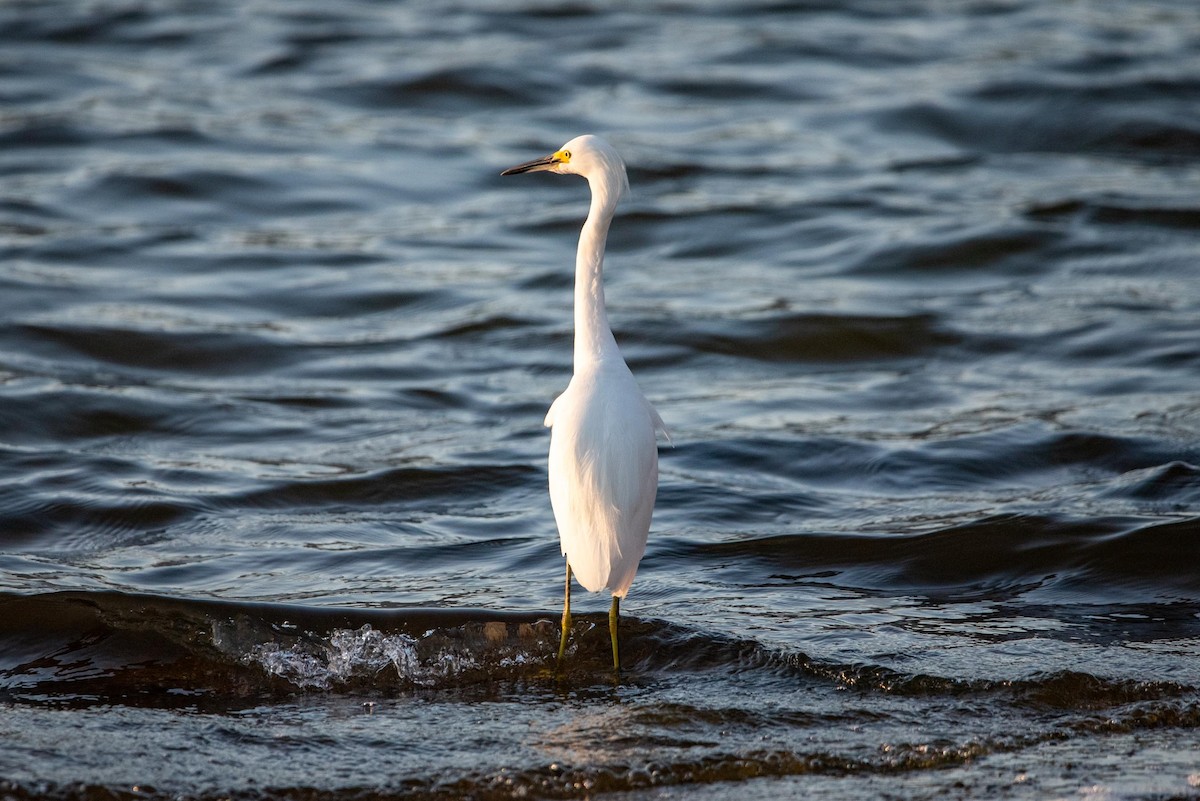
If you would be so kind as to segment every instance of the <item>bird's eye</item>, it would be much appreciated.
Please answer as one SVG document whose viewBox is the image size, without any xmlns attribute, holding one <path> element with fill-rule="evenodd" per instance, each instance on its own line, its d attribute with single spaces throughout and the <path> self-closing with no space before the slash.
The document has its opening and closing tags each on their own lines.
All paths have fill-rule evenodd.
<svg viewBox="0 0 1200 801">
<path fill-rule="evenodd" d="M 568 150 L 564 150 L 562 154 L 565 160 L 569 161 L 571 158 L 571 152 Z"/>
</svg>

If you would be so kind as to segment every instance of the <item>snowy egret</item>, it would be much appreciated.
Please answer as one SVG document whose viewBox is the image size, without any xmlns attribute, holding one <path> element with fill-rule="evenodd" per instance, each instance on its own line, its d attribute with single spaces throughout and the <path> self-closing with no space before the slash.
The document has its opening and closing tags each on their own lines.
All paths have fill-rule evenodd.
<svg viewBox="0 0 1200 801">
<path fill-rule="evenodd" d="M 620 670 L 617 629 L 620 599 L 626 596 L 645 550 L 658 484 L 656 429 L 666 431 L 661 418 L 643 395 L 618 348 L 607 319 L 602 272 L 607 234 L 618 202 L 629 189 L 625 165 L 615 150 L 600 137 L 585 135 L 571 140 L 555 153 L 505 170 L 502 176 L 537 171 L 579 175 L 587 179 L 591 192 L 590 208 L 579 238 L 575 274 L 573 375 L 566 390 L 552 404 L 543 423 L 552 430 L 549 457 L 549 490 L 566 566 L 564 606 L 558 663 L 561 667 L 570 628 L 571 573 L 590 592 L 611 591 L 612 601 L 609 618 L 614 670 Z"/>
</svg>

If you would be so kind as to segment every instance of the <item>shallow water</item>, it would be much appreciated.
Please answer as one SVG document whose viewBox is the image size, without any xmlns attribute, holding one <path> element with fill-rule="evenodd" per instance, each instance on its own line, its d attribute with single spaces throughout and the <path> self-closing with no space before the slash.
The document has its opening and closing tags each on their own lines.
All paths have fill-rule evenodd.
<svg viewBox="0 0 1200 801">
<path fill-rule="evenodd" d="M 424 6 L 350 0 L 342 3 L 12 3 L 0 6 L 0 729 L 0 787 L 9 798 L 576 798 L 1191 798 L 1200 796 L 1200 291 L 1194 274 L 1200 254 L 1200 14 L 1191 2 L 676 3 L 644 7 L 494 3 Z M 569 379 L 573 240 L 587 205 L 578 179 L 497 174 L 588 130 L 609 136 L 629 161 L 633 195 L 612 227 L 606 278 L 612 323 L 630 365 L 671 429 L 650 546 L 623 612 L 625 674 L 615 683 L 607 667 L 606 599 L 579 594 L 569 671 L 553 676 L 563 568 L 546 491 L 544 410 Z"/>
</svg>

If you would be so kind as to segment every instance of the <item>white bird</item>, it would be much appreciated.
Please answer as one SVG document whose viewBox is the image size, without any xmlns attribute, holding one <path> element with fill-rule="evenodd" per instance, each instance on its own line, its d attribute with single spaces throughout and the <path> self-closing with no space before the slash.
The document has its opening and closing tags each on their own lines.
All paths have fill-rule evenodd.
<svg viewBox="0 0 1200 801">
<path fill-rule="evenodd" d="M 602 274 L 606 237 L 618 202 L 629 189 L 625 165 L 613 147 L 598 136 L 584 135 L 571 140 L 555 153 L 505 170 L 502 175 L 541 171 L 584 176 L 591 187 L 591 205 L 578 242 L 574 295 L 575 330 L 573 375 L 566 390 L 552 404 L 543 424 L 552 429 L 549 456 L 549 492 L 567 566 L 561 640 L 558 658 L 560 668 L 570 629 L 570 597 L 572 572 L 583 587 L 591 592 L 610 591 L 613 597 L 609 617 L 614 669 L 620 671 L 617 629 L 620 599 L 626 596 L 645 550 L 658 484 L 656 429 L 666 431 L 661 418 L 643 395 L 618 348 L 607 319 Z"/>
</svg>

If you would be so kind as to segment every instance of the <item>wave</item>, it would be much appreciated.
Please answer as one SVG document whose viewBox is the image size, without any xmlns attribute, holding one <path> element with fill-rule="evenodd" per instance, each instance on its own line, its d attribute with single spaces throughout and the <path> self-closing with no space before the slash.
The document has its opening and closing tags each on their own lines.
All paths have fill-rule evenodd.
<svg viewBox="0 0 1200 801">
<path fill-rule="evenodd" d="M 1108 101 L 1110 88 L 1044 84 L 995 84 L 961 97 L 914 101 L 874 113 L 880 130 L 910 132 L 936 139 L 969 152 L 1002 153 L 1087 153 L 1158 162 L 1190 158 L 1200 151 L 1200 129 L 1181 118 L 1176 121 L 1165 120 L 1161 113 L 1162 99 L 1171 89 L 1171 84 L 1152 81 L 1129 84 L 1130 101 L 1119 105 Z"/>
<path fill-rule="evenodd" d="M 1191 517 L 1167 522 L 1115 517 L 1078 520 L 1042 515 L 1007 514 L 928 532 L 887 536 L 852 534 L 785 534 L 714 543 L 677 543 L 672 549 L 674 556 L 724 564 L 756 562 L 777 581 L 835 583 L 839 586 L 940 595 L 975 595 L 998 598 L 1045 586 L 1116 598 L 1119 588 L 1190 599 L 1200 597 L 1200 578 L 1193 566 L 1200 563 L 1200 518 Z"/>
<path fill-rule="evenodd" d="M 696 351 L 774 362 L 798 361 L 843 362 L 867 360 L 910 358 L 958 343 L 959 338 L 942 327 L 937 317 L 931 314 L 896 316 L 789 314 L 749 320 L 726 320 L 706 331 L 703 322 L 688 327 L 686 344 Z"/>
<path fill-rule="evenodd" d="M 511 106 L 536 104 L 545 95 L 554 91 L 554 85 L 541 79 L 531 80 L 527 74 L 518 77 L 503 70 L 451 69 L 434 70 L 404 78 L 355 81 L 322 87 L 320 94 L 331 101 L 368 108 L 374 112 L 381 108 L 423 109 L 430 108 L 441 110 L 473 107 L 483 101 Z"/>
<path fill-rule="evenodd" d="M 660 621 L 629 619 L 625 622 L 626 670 L 620 687 L 612 683 L 604 617 L 578 616 L 567 670 L 554 673 L 558 627 L 544 615 L 475 609 L 398 609 L 330 608 L 172 598 L 104 592 L 0 596 L 0 708 L 20 719 L 71 710 L 86 733 L 92 710 L 105 722 L 119 717 L 128 731 L 156 730 L 155 748 L 200 749 L 195 760 L 179 755 L 158 788 L 93 777 L 157 774 L 141 765 L 131 771 L 85 772 L 92 784 L 0 780 L 6 798 L 181 798 L 180 776 L 188 776 L 187 797 L 422 799 L 560 797 L 795 776 L 886 776 L 956 768 L 998 753 L 1027 757 L 1043 744 L 1092 743 L 1096 737 L 1161 735 L 1183 741 L 1200 728 L 1200 686 L 1168 679 L 1106 677 L 1066 669 L 1007 679 L 931 675 L 876 664 L 813 658 L 803 652 Z M 312 769 L 252 773 L 253 778 L 225 769 L 268 754 L 277 759 L 289 725 L 277 719 L 263 732 L 263 710 L 314 709 L 332 703 L 348 714 L 408 715 L 414 699 L 419 710 L 469 709 L 473 721 L 482 709 L 530 707 L 531 720 L 554 719 L 565 702 L 569 729 L 540 721 L 562 758 L 535 753 L 503 768 L 490 758 L 444 766 L 406 758 L 361 778 L 361 760 L 374 761 L 395 745 L 376 730 L 320 718 L 335 730 L 314 733 L 301 719 L 295 740 L 329 749 L 328 762 Z M 985 710 L 989 723 L 961 733 L 961 716 L 977 717 Z M 91 740 L 68 732 L 59 747 L 65 754 Z M 223 755 L 219 775 L 201 764 L 218 752 Z M 762 705 L 763 692 L 800 701 Z M 346 771 L 344 747 L 356 767 Z"/>
<path fill-rule="evenodd" d="M 88 363 L 98 362 L 132 371 L 181 371 L 222 375 L 238 371 L 256 372 L 293 363 L 304 357 L 294 346 L 269 337 L 268 332 L 196 330 L 182 332 L 106 327 L 27 324 L 21 327 L 25 339 L 32 346 L 59 353 L 65 358 L 80 357 Z"/>
<path fill-rule="evenodd" d="M 106 704 L 227 711 L 302 692 L 367 693 L 383 697 L 414 691 L 486 694 L 516 683 L 587 687 L 608 676 L 609 659 L 606 620 L 603 615 L 576 615 L 566 668 L 555 672 L 559 629 L 553 615 L 454 608 L 393 609 L 341 608 L 185 599 L 100 591 L 0 596 L 0 701 L 71 706 Z M 845 664 L 813 658 L 799 651 L 769 647 L 752 639 L 716 634 L 662 621 L 628 617 L 622 623 L 626 680 L 636 685 L 660 676 L 696 673 L 752 680 L 902 696 L 1005 696 L 1013 706 L 1036 705 L 1085 711 L 1139 702 L 1179 699 L 1200 689 L 1172 681 L 1140 681 L 1061 671 L 1016 680 L 966 679 L 909 673 L 870 663 Z"/>
</svg>

